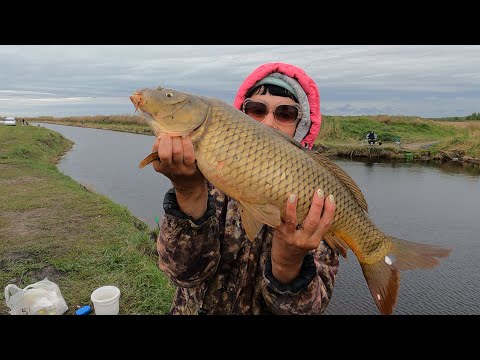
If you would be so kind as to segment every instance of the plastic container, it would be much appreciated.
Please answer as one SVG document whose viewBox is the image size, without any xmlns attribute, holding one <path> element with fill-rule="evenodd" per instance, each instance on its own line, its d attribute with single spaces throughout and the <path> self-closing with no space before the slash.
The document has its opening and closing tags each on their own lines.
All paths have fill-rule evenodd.
<svg viewBox="0 0 480 360">
<path fill-rule="evenodd" d="M 97 315 L 117 315 L 119 312 L 119 305 L 120 291 L 117 287 L 113 286 L 104 286 L 96 289 L 91 295 L 91 299 L 93 303 L 96 316 Z"/>
<path fill-rule="evenodd" d="M 81 308 L 76 310 L 75 315 L 89 315 L 91 311 L 91 307 L 88 305 L 82 307 Z"/>
</svg>

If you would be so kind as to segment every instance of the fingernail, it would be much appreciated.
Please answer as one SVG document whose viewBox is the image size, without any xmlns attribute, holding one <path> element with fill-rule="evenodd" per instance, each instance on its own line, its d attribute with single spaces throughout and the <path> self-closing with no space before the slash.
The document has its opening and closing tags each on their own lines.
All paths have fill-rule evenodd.
<svg viewBox="0 0 480 360">
<path fill-rule="evenodd" d="M 295 203 L 296 195 L 292 194 L 289 196 L 289 199 L 290 203 L 293 203 L 291 204 Z"/>
<path fill-rule="evenodd" d="M 181 138 L 183 139 L 185 139 L 189 136 L 185 135 L 182 135 Z"/>
<path fill-rule="evenodd" d="M 328 198 L 329 202 L 333 204 L 335 204 L 335 200 L 333 195 L 329 195 Z"/>
<path fill-rule="evenodd" d="M 318 189 L 317 191 L 317 195 L 319 198 L 323 198 L 324 197 L 324 193 L 323 189 Z"/>
</svg>

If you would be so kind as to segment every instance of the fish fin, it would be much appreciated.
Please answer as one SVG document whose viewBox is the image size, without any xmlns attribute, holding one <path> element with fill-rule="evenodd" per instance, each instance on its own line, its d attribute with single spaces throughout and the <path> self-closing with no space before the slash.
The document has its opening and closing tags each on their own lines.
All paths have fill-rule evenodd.
<svg viewBox="0 0 480 360">
<path fill-rule="evenodd" d="M 239 208 L 241 217 L 242 225 L 250 241 L 254 240 L 264 224 L 257 220 L 252 216 L 252 215 L 245 207 L 240 204 L 239 203 L 238 208 Z"/>
<path fill-rule="evenodd" d="M 379 310 L 382 315 L 391 315 L 397 302 L 399 286 L 400 272 L 395 266 L 388 265 L 383 259 L 373 264 L 360 263 L 365 278 L 372 296 Z"/>
<path fill-rule="evenodd" d="M 238 204 L 240 212 L 243 226 L 246 232 L 249 239 L 253 241 L 263 225 L 264 224 L 274 227 L 278 226 L 281 222 L 280 211 L 276 206 L 269 204 L 262 204 L 262 205 L 244 202 Z"/>
<path fill-rule="evenodd" d="M 335 251 L 340 254 L 345 258 L 347 258 L 347 254 L 348 246 L 345 242 L 330 231 L 325 234 L 324 239 L 327 244 Z"/>
<path fill-rule="evenodd" d="M 326 156 L 318 152 L 319 151 L 305 149 L 306 152 L 311 156 L 320 164 L 325 167 L 333 173 L 346 187 L 351 193 L 364 211 L 368 213 L 368 205 L 366 200 L 361 190 L 355 182 L 341 167 L 336 164 Z"/>
<path fill-rule="evenodd" d="M 139 163 L 139 168 L 143 168 L 147 165 L 155 160 L 157 160 L 159 159 L 158 154 L 157 152 L 153 152 L 150 154 Z"/>
<path fill-rule="evenodd" d="M 390 237 L 392 244 L 390 251 L 384 258 L 373 264 L 360 263 L 371 293 L 378 308 L 382 314 L 391 314 L 397 301 L 400 275 L 400 270 L 407 270 L 421 268 L 432 268 L 438 264 L 438 258 L 443 258 L 449 255 L 451 249 L 433 245 L 417 243 L 392 237 Z"/>
<path fill-rule="evenodd" d="M 391 252 L 394 256 L 393 260 L 397 268 L 401 270 L 407 270 L 421 268 L 432 268 L 438 264 L 438 258 L 446 258 L 450 253 L 452 249 L 434 245 L 417 243 L 392 237 L 391 236 L 392 244 Z"/>
<path fill-rule="evenodd" d="M 281 223 L 281 215 L 280 210 L 277 206 L 270 204 L 257 204 L 245 202 L 242 202 L 242 205 L 247 209 L 249 213 L 251 213 L 253 217 L 262 223 L 268 225 L 272 227 L 278 227 Z"/>
</svg>

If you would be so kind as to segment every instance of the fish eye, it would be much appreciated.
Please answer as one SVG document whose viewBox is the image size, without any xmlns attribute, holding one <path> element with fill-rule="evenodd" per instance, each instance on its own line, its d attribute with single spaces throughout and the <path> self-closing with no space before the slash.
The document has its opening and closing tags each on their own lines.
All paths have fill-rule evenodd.
<svg viewBox="0 0 480 360">
<path fill-rule="evenodd" d="M 166 93 L 166 97 L 172 97 L 175 95 L 171 92 L 167 92 L 169 93 Z"/>
</svg>

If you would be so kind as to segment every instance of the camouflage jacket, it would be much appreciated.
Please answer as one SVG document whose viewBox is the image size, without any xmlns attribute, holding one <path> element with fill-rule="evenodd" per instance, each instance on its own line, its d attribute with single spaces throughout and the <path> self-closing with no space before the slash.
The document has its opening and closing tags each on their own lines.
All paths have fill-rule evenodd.
<svg viewBox="0 0 480 360">
<path fill-rule="evenodd" d="M 177 287 L 169 314 L 322 314 L 331 298 L 338 267 L 338 256 L 323 240 L 317 250 L 311 252 L 305 257 L 298 277 L 288 284 L 282 284 L 273 277 L 270 256 L 270 252 L 274 228 L 264 226 L 253 243 L 248 239 L 241 225 L 237 202 L 210 186 L 208 206 L 205 214 L 202 218 L 194 220 L 179 210 L 174 190 L 169 190 L 165 196 L 164 203 L 165 214 L 162 221 L 157 243 L 159 258 L 159 266 Z"/>
</svg>

